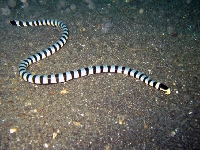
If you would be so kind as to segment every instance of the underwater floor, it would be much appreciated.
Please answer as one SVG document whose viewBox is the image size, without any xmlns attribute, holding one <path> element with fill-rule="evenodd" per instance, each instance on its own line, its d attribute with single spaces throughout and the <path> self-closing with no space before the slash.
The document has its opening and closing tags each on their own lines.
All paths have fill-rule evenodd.
<svg viewBox="0 0 200 150">
<path fill-rule="evenodd" d="M 100 149 L 104 150 L 123 149 L 200 149 L 200 115 L 199 111 L 200 99 L 200 1 L 192 0 L 173 1 L 169 0 L 120 0 L 79 0 L 53 0 L 49 1 L 45 0 L 8 0 L 0 3 L 0 90 L 0 149 L 4 150 L 11 149 L 64 149 L 68 150 L 79 149 Z M 62 33 L 61 29 L 49 26 L 35 27 L 15 27 L 8 22 L 14 19 L 28 21 L 43 19 L 57 19 L 66 24 L 69 29 L 69 39 L 66 45 L 52 56 L 31 65 L 28 69 L 32 74 L 49 74 L 63 72 L 95 65 L 119 65 L 139 70 L 156 81 L 162 82 L 171 88 L 171 94 L 167 95 L 156 89 L 132 77 L 114 73 L 97 74 L 72 80 L 66 83 L 47 85 L 36 85 L 23 81 L 18 74 L 18 64 L 27 57 L 55 43 L 60 37 Z"/>
</svg>

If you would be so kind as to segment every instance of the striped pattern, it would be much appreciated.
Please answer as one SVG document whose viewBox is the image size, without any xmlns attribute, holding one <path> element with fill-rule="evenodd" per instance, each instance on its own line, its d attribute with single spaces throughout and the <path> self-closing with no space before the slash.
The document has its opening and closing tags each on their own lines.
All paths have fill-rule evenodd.
<svg viewBox="0 0 200 150">
<path fill-rule="evenodd" d="M 61 27 L 63 31 L 63 32 L 59 40 L 49 47 L 35 54 L 30 56 L 22 61 L 19 65 L 19 73 L 20 77 L 24 79 L 25 81 L 36 84 L 48 84 L 61 83 L 66 82 L 73 79 L 78 78 L 89 75 L 99 73 L 119 73 L 131 76 L 140 80 L 144 82 L 144 83 L 157 89 L 164 92 L 166 94 L 170 94 L 170 88 L 163 84 L 152 80 L 144 74 L 136 70 L 127 67 L 119 66 L 112 65 L 112 66 L 105 65 L 101 66 L 93 66 L 85 68 L 82 68 L 78 70 L 75 70 L 62 73 L 47 75 L 34 75 L 28 72 L 27 71 L 27 67 L 34 63 L 39 61 L 53 54 L 62 48 L 66 43 L 68 39 L 68 29 L 65 24 L 60 21 L 54 20 L 44 20 L 28 21 L 24 22 L 22 21 L 12 20 L 9 22 L 13 25 L 18 26 L 53 26 Z"/>
</svg>

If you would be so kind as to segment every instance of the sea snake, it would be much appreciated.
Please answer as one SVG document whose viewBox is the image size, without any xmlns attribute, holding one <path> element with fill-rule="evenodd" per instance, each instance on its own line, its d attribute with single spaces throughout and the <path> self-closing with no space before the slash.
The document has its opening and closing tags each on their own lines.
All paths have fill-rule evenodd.
<svg viewBox="0 0 200 150">
<path fill-rule="evenodd" d="M 154 81 L 148 77 L 144 74 L 136 70 L 126 67 L 113 65 L 109 66 L 110 65 L 92 66 L 62 73 L 53 74 L 47 75 L 34 75 L 28 72 L 27 73 L 27 68 L 32 64 L 41 60 L 53 54 L 62 48 L 66 43 L 68 39 L 69 33 L 68 29 L 64 23 L 58 20 L 44 19 L 45 20 L 27 21 L 22 21 L 12 20 L 9 22 L 13 25 L 18 26 L 53 26 L 60 27 L 63 31 L 63 32 L 59 40 L 57 40 L 54 44 L 43 50 L 21 61 L 18 68 L 20 77 L 24 79 L 25 81 L 36 84 L 48 84 L 61 83 L 66 82 L 73 79 L 93 74 L 102 73 L 119 73 L 131 76 L 138 79 L 142 81 L 146 84 L 155 88 L 165 93 L 166 94 L 170 94 L 170 88 L 163 84 L 159 82 Z"/>
</svg>

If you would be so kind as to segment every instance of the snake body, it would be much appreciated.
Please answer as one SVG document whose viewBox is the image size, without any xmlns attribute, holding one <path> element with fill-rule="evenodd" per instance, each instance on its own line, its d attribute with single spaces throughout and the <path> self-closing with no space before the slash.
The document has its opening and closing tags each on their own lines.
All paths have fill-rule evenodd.
<svg viewBox="0 0 200 150">
<path fill-rule="evenodd" d="M 131 76 L 140 80 L 144 82 L 144 83 L 157 89 L 164 92 L 166 94 L 170 94 L 170 88 L 163 84 L 159 82 L 154 81 L 148 77 L 144 74 L 136 70 L 127 67 L 112 65 L 92 66 L 62 73 L 53 74 L 47 75 L 34 75 L 28 72 L 27 69 L 30 65 L 43 59 L 53 54 L 62 48 L 66 43 L 68 39 L 69 33 L 68 29 L 64 23 L 60 21 L 48 19 L 44 19 L 46 20 L 26 21 L 22 21 L 12 20 L 9 22 L 13 25 L 18 26 L 28 27 L 26 26 L 53 26 L 60 27 L 63 31 L 63 32 L 59 40 L 58 40 L 52 45 L 39 52 L 32 55 L 21 61 L 18 68 L 20 77 L 24 79 L 25 81 L 36 84 L 50 84 L 61 83 L 66 82 L 73 79 L 93 74 L 102 73 L 119 73 Z"/>
</svg>

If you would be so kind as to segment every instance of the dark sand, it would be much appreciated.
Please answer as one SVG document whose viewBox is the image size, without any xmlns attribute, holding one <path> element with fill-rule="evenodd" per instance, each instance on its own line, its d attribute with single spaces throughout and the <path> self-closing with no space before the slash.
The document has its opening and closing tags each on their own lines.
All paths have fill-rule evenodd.
<svg viewBox="0 0 200 150">
<path fill-rule="evenodd" d="M 101 4 L 94 0 L 95 8 L 89 9 L 87 4 L 81 0 L 73 1 L 68 0 L 66 5 L 62 6 L 58 1 L 51 1 L 47 4 L 42 5 L 33 0 L 28 2 L 29 6 L 23 7 L 20 1 L 14 8 L 10 8 L 10 15 L 4 15 L 1 11 L 0 20 L 0 58 L 1 62 L 0 73 L 0 149 L 4 150 L 11 149 L 46 149 L 83 149 L 99 149 L 103 150 L 124 149 L 200 149 L 200 115 L 199 111 L 200 97 L 200 2 L 199 0 L 173 2 L 172 0 L 130 1 L 129 3 L 124 0 L 104 0 Z M 10 26 L 9 19 L 28 20 L 47 19 L 45 18 L 61 20 L 67 25 L 70 31 L 70 37 L 68 42 L 59 52 L 48 58 L 30 66 L 29 71 L 33 73 L 44 74 L 57 73 L 94 65 L 121 65 L 135 69 L 145 73 L 153 79 L 164 83 L 172 89 L 171 94 L 167 95 L 133 78 L 119 74 L 98 74 L 73 80 L 64 84 L 44 85 L 36 85 L 28 83 L 19 78 L 17 68 L 21 60 L 49 46 L 59 39 L 62 32 L 59 28 L 51 27 L 33 27 L 29 28 Z M 1 2 L 0 6 L 4 9 L 6 3 Z M 72 4 L 76 6 L 75 10 Z"/>
</svg>

